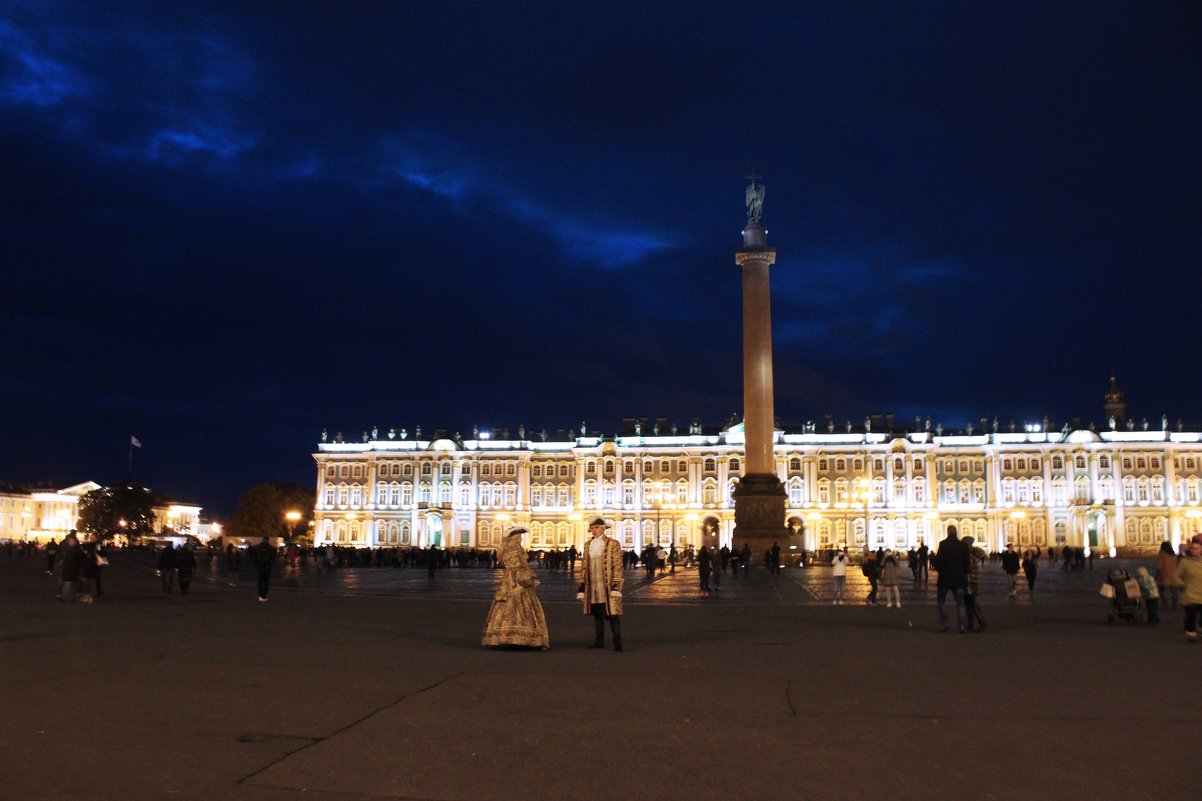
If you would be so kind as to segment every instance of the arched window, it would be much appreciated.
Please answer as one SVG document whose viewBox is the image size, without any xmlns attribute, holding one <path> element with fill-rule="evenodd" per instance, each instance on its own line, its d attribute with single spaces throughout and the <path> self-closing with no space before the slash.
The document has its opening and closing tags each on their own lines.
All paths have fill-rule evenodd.
<svg viewBox="0 0 1202 801">
<path fill-rule="evenodd" d="M 739 472 L 741 468 L 741 464 L 739 458 L 731 458 L 730 460 L 729 467 L 730 471 L 735 473 Z"/>
<path fill-rule="evenodd" d="M 830 480 L 824 477 L 819 480 L 817 485 L 818 497 L 818 502 L 822 504 L 829 504 L 831 501 L 831 484 Z"/>
<path fill-rule="evenodd" d="M 717 484 L 712 478 L 705 480 L 703 487 L 702 500 L 703 505 L 708 506 L 712 506 L 717 505 L 718 501 Z"/>
</svg>

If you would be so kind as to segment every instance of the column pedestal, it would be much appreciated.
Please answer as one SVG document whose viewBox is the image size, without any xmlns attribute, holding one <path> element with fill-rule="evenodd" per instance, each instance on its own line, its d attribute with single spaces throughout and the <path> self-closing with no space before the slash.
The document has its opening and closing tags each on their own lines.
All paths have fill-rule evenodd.
<svg viewBox="0 0 1202 801">
<path fill-rule="evenodd" d="M 781 564 L 792 566 L 792 555 L 798 553 L 803 546 L 802 537 L 794 534 L 785 525 L 787 493 L 781 481 L 774 474 L 747 474 L 739 480 L 733 492 L 735 511 L 735 526 L 732 537 L 734 550 L 741 550 L 745 543 L 750 546 L 753 567 L 762 568 L 764 553 L 775 544 L 781 548 Z M 791 550 L 791 546 L 796 546 L 796 550 Z"/>
</svg>

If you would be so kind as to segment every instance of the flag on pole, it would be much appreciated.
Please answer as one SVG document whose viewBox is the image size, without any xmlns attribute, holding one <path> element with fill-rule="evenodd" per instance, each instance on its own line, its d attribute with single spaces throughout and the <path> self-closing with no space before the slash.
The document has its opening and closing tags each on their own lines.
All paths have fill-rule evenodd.
<svg viewBox="0 0 1202 801">
<path fill-rule="evenodd" d="M 131 446 L 141 448 L 142 444 L 140 440 L 135 436 L 131 435 L 130 442 Z"/>
</svg>

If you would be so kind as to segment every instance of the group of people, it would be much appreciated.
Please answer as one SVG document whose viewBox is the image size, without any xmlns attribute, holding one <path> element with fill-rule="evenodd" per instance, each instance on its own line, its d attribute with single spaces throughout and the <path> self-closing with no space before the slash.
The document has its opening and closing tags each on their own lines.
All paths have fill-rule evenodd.
<svg viewBox="0 0 1202 801">
<path fill-rule="evenodd" d="M 521 540 L 526 528 L 517 525 L 508 530 L 498 552 L 498 560 L 503 570 L 487 617 L 482 644 L 489 647 L 526 648 L 547 649 L 550 643 L 545 616 L 536 592 L 540 583 L 534 573 Z M 618 541 L 605 533 L 611 525 L 600 517 L 589 524 L 590 539 L 581 551 L 581 565 L 578 575 L 577 598 L 582 604 L 584 614 L 594 619 L 594 640 L 589 648 L 605 648 L 605 625 L 608 620 L 614 651 L 623 652 L 621 617 L 624 576 L 623 549 Z"/>
<path fill-rule="evenodd" d="M 73 529 L 64 538 L 61 544 L 52 539 L 46 545 L 46 571 L 48 575 L 57 575 L 57 586 L 56 597 L 66 602 L 94 603 L 103 593 L 102 584 L 103 569 L 108 565 L 103 543 L 95 534 L 90 534 L 81 543 L 77 531 Z"/>
</svg>

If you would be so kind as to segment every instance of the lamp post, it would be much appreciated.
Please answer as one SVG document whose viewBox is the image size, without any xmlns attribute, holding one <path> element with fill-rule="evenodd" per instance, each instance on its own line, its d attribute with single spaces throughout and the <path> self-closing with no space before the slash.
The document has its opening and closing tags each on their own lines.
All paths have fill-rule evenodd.
<svg viewBox="0 0 1202 801">
<path fill-rule="evenodd" d="M 579 524 L 583 519 L 583 515 L 578 512 L 574 512 L 568 515 L 568 520 L 572 522 L 572 543 L 575 547 L 579 533 Z M 583 543 L 582 538 L 580 543 Z"/>
<path fill-rule="evenodd" d="M 688 528 L 689 536 L 689 542 L 686 547 L 691 549 L 692 545 L 691 537 L 693 526 L 691 525 L 700 519 L 698 513 L 690 512 L 682 518 L 689 524 Z M 691 566 L 691 560 L 686 560 L 686 566 Z"/>
<path fill-rule="evenodd" d="M 860 501 L 862 500 L 864 509 L 864 554 L 866 557 L 870 550 L 870 516 L 871 482 L 867 477 L 861 477 L 856 479 L 853 500 Z"/>
</svg>

